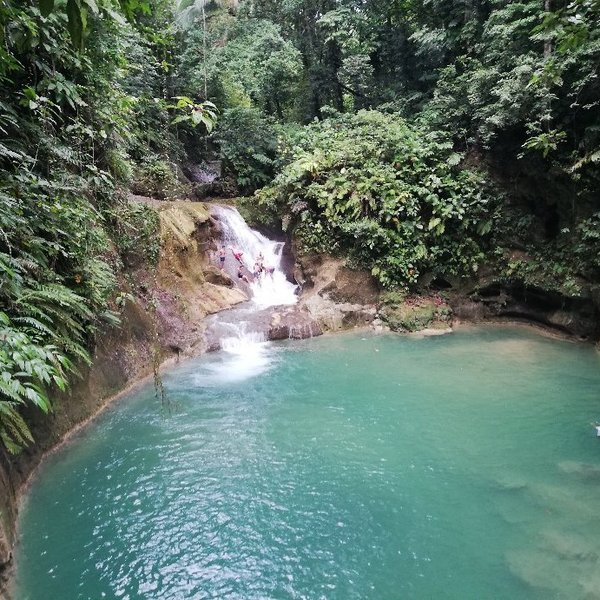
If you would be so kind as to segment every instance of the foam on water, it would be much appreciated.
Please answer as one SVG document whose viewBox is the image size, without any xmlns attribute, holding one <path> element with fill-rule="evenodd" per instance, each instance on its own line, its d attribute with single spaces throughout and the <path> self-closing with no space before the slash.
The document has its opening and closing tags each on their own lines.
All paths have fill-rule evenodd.
<svg viewBox="0 0 600 600">
<path fill-rule="evenodd" d="M 222 339 L 221 344 L 222 352 L 215 354 L 208 358 L 194 376 L 194 384 L 198 387 L 211 387 L 241 382 L 261 375 L 270 369 L 274 361 L 270 343 L 265 340 L 264 334 L 257 332 L 245 332 L 242 327 L 236 334 Z"/>
</svg>

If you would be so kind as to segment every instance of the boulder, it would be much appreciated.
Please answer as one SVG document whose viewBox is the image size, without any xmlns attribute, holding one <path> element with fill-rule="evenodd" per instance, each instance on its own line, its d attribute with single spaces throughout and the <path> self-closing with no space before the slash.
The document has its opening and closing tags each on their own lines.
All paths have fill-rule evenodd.
<svg viewBox="0 0 600 600">
<path fill-rule="evenodd" d="M 438 296 L 412 296 L 400 301 L 396 301 L 383 304 L 379 311 L 379 317 L 393 331 L 414 332 L 429 329 L 448 329 L 452 323 L 452 309 Z"/>
<path fill-rule="evenodd" d="M 368 325 L 375 319 L 376 311 L 375 305 L 380 295 L 377 284 L 369 272 L 347 268 L 341 259 L 317 255 L 310 255 L 301 257 L 296 266 L 295 275 L 302 287 L 301 305 L 319 324 L 322 329 L 333 331 Z"/>
<path fill-rule="evenodd" d="M 214 266 L 211 265 L 205 268 L 204 273 L 205 280 L 209 283 L 226 287 L 230 288 L 234 287 L 234 282 L 228 274 L 222 270 Z"/>
</svg>

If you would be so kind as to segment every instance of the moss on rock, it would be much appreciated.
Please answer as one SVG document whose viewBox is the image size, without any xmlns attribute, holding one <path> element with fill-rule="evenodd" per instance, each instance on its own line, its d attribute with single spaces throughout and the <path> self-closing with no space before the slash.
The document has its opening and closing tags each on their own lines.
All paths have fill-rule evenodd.
<svg viewBox="0 0 600 600">
<path fill-rule="evenodd" d="M 440 296 L 426 297 L 406 297 L 399 293 L 392 292 L 384 295 L 382 299 L 382 304 L 379 311 L 379 318 L 393 331 L 404 331 L 413 332 L 428 328 L 438 329 L 445 329 L 451 325 L 452 310 Z"/>
</svg>

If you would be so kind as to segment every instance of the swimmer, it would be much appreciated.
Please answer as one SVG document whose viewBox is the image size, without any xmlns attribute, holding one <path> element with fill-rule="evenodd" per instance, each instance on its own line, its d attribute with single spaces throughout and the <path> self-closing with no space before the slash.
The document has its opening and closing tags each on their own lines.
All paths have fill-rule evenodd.
<svg viewBox="0 0 600 600">
<path fill-rule="evenodd" d="M 230 248 L 235 259 L 241 264 L 243 264 L 242 261 L 241 257 L 243 256 L 243 252 L 240 251 L 236 252 L 230 245 Z"/>
<path fill-rule="evenodd" d="M 226 256 L 226 251 L 225 246 L 221 246 L 218 255 L 220 263 L 220 267 L 222 271 L 223 270 Z"/>
<path fill-rule="evenodd" d="M 247 283 L 250 283 L 247 277 L 244 272 L 244 268 L 242 264 L 241 263 L 238 269 L 238 275 L 237 273 L 238 279 L 242 280 Z"/>
</svg>

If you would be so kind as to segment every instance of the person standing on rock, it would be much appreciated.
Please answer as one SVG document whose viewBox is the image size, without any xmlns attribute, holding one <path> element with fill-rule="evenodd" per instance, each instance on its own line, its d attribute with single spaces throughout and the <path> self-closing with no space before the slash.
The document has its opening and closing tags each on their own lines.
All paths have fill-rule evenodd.
<svg viewBox="0 0 600 600">
<path fill-rule="evenodd" d="M 221 246 L 220 250 L 219 251 L 219 258 L 220 266 L 221 270 L 224 270 L 224 267 L 226 255 L 226 251 L 225 246 Z"/>
</svg>

